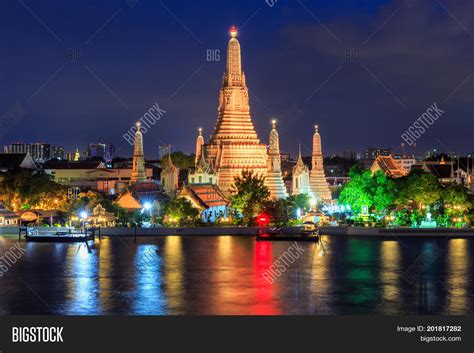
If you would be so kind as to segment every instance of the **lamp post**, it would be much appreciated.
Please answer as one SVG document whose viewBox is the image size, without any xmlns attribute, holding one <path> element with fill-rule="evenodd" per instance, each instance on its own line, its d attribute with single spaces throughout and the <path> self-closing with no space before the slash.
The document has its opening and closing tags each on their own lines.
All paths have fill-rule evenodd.
<svg viewBox="0 0 474 353">
<path fill-rule="evenodd" d="M 150 217 L 150 223 L 151 225 L 152 212 L 153 204 L 149 202 L 145 202 L 141 211 L 141 213 L 145 212 L 149 212 L 148 213 Z"/>
<path fill-rule="evenodd" d="M 145 211 L 149 211 L 151 217 L 151 211 L 152 207 L 151 203 L 147 202 L 146 202 L 143 207 L 143 208 Z"/>
<path fill-rule="evenodd" d="M 81 211 L 79 215 L 80 217 L 81 222 L 82 220 L 81 230 L 81 232 L 83 227 L 85 232 L 85 221 L 88 217 L 88 213 L 85 211 Z"/>
</svg>

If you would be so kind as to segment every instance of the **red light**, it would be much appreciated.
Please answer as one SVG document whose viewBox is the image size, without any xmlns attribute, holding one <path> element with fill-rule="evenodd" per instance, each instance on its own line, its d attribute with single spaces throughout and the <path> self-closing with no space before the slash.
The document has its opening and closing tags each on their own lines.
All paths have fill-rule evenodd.
<svg viewBox="0 0 474 353">
<path fill-rule="evenodd" d="M 257 222 L 258 226 L 265 227 L 263 226 L 268 226 L 270 219 L 268 215 L 264 213 L 258 216 L 257 217 Z"/>
</svg>

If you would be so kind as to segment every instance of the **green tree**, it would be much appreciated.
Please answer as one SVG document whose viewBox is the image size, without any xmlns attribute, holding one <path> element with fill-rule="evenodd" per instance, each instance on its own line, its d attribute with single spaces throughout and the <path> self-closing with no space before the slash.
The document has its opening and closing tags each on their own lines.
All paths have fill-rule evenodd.
<svg viewBox="0 0 474 353">
<path fill-rule="evenodd" d="M 164 212 L 167 223 L 172 224 L 177 223 L 181 226 L 195 224 L 197 220 L 200 213 L 198 209 L 194 207 L 190 201 L 185 198 L 179 197 L 171 200 L 166 204 L 164 208 Z"/>
<path fill-rule="evenodd" d="M 0 184 L 0 192 L 3 201 L 8 208 L 16 211 L 20 209 L 40 209 L 49 210 L 54 209 L 63 210 L 67 209 L 67 187 L 54 182 L 50 176 L 42 171 L 32 171 L 24 169 L 19 169 L 4 172 Z"/>
<path fill-rule="evenodd" d="M 254 174 L 252 171 L 243 171 L 242 176 L 234 177 L 234 184 L 232 185 L 230 201 L 233 208 L 242 214 L 244 223 L 248 225 L 252 225 L 253 218 L 264 210 L 266 201 L 271 196 L 268 188 L 265 184 L 265 178 Z"/>
<path fill-rule="evenodd" d="M 69 212 L 77 216 L 80 212 L 85 211 L 91 213 L 93 209 L 96 205 L 100 203 L 102 204 L 103 198 L 101 194 L 97 192 L 92 191 L 82 192 L 78 194 L 78 198 L 71 200 L 69 207 Z"/>
<path fill-rule="evenodd" d="M 460 222 L 454 222 L 453 219 L 454 217 L 463 219 L 467 216 L 467 212 L 471 209 L 472 205 L 469 199 L 469 195 L 466 188 L 462 185 L 453 185 L 455 184 L 444 187 L 441 193 L 442 205 L 442 211 L 440 215 L 440 219 L 442 219 L 446 225 L 457 223 Z"/>
<path fill-rule="evenodd" d="M 397 180 L 396 189 L 396 196 L 394 202 L 397 206 L 405 207 L 409 207 L 420 210 L 424 209 L 428 207 L 433 207 L 441 198 L 442 194 L 442 190 L 437 179 L 434 175 L 425 173 L 412 173 L 407 177 Z"/>
<path fill-rule="evenodd" d="M 290 196 L 285 200 L 287 205 L 287 211 L 289 215 L 290 218 L 295 218 L 296 213 L 298 209 L 304 210 L 306 211 L 311 209 L 311 198 L 309 195 L 305 194 L 299 194 L 297 195 L 292 195 Z"/>
<path fill-rule="evenodd" d="M 281 199 L 275 200 L 268 200 L 265 206 L 264 212 L 268 214 L 273 223 L 277 226 L 282 226 L 288 224 L 288 205 L 287 200 Z"/>
<path fill-rule="evenodd" d="M 469 200 L 469 196 L 466 188 L 462 185 L 447 185 L 442 191 L 441 196 L 445 209 L 449 211 L 449 214 L 457 215 L 461 215 L 468 211 L 471 207 L 471 204 Z"/>
<path fill-rule="evenodd" d="M 380 215 L 386 214 L 393 204 L 394 200 L 395 185 L 394 181 L 387 177 L 382 171 L 378 171 L 373 174 L 369 169 L 364 171 L 355 165 L 350 172 L 350 182 L 343 187 L 338 200 L 339 204 L 347 204 L 351 206 L 351 210 L 355 214 L 361 213 L 362 206 L 367 206 L 369 210 Z"/>
<path fill-rule="evenodd" d="M 372 174 L 370 170 L 363 171 L 359 167 L 355 166 L 349 171 L 350 180 L 343 188 L 339 197 L 338 202 L 342 204 L 350 205 L 353 213 L 357 214 L 361 213 L 362 206 L 367 206 L 370 210 L 374 203 L 372 192 L 373 192 Z"/>
<path fill-rule="evenodd" d="M 394 193 L 395 191 L 395 185 L 394 181 L 390 179 L 381 171 L 377 171 L 372 177 L 372 182 L 370 188 L 370 193 L 372 196 L 373 202 L 373 206 L 374 210 L 378 213 L 385 213 L 393 204 L 395 197 Z"/>
<path fill-rule="evenodd" d="M 403 210 L 398 210 L 395 214 L 395 219 L 393 223 L 398 226 L 406 226 L 410 225 L 410 215 L 407 209 L 401 209 Z"/>
</svg>

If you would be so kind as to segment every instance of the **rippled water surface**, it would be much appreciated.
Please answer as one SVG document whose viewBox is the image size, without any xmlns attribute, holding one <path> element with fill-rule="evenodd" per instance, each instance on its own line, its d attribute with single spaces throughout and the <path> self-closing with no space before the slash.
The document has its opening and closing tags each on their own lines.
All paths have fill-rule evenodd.
<svg viewBox="0 0 474 353">
<path fill-rule="evenodd" d="M 140 238 L 135 245 L 133 238 L 103 238 L 88 249 L 84 244 L 58 244 L 20 243 L 27 251 L 16 263 L 0 268 L 3 275 L 0 279 L 0 314 L 107 315 L 112 314 L 162 315 L 189 314 L 271 315 L 286 314 L 330 315 L 363 314 L 470 314 L 473 307 L 474 284 L 473 269 L 474 239 L 419 239 L 385 240 L 374 238 L 324 237 L 324 249 L 315 243 L 300 243 L 302 253 L 293 263 L 285 267 L 280 277 L 267 280 L 264 275 L 293 243 L 287 242 L 257 242 L 251 237 L 224 236 L 216 237 L 175 237 Z M 16 236 L 2 236 L 0 240 L 0 255 L 4 256 L 17 241 Z"/>
</svg>

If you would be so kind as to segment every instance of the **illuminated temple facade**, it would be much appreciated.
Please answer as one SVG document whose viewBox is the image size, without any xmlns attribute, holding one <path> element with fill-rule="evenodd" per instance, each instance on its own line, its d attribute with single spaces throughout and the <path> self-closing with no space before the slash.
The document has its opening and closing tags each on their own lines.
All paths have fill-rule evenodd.
<svg viewBox="0 0 474 353">
<path fill-rule="evenodd" d="M 148 179 L 147 178 L 145 167 L 145 162 L 143 146 L 143 137 L 141 131 L 141 123 L 137 121 L 136 125 L 137 129 L 135 136 L 134 144 L 133 165 L 132 174 L 130 182 L 132 184 L 144 182 Z"/>
<path fill-rule="evenodd" d="M 240 176 L 244 170 L 249 170 L 260 176 L 265 177 L 265 183 L 268 188 L 273 199 L 283 199 L 288 197 L 288 192 L 282 176 L 279 137 L 276 125 L 276 121 L 272 121 L 268 147 L 260 141 L 253 124 L 250 112 L 249 95 L 244 72 L 242 72 L 240 43 L 237 39 L 237 29 L 233 26 L 230 32 L 231 38 L 228 43 L 227 50 L 226 67 L 219 95 L 218 112 L 217 120 L 209 140 L 205 142 L 201 127 L 196 142 L 196 151 L 195 168 L 188 174 L 188 181 L 189 185 L 206 184 L 215 184 L 225 196 L 229 195 L 236 176 Z M 308 194 L 318 202 L 331 201 L 331 193 L 327 184 L 323 168 L 323 160 L 320 135 L 317 126 L 313 139 L 312 170 L 305 166 L 300 153 L 297 164 L 293 170 L 293 194 Z"/>
<path fill-rule="evenodd" d="M 301 144 L 299 147 L 299 153 L 297 162 L 295 166 L 293 167 L 292 176 L 293 188 L 292 186 L 293 194 L 296 195 L 303 194 L 312 195 L 310 185 L 310 172 L 308 167 L 304 164 L 301 153 Z"/>
<path fill-rule="evenodd" d="M 204 144 L 199 147 L 204 149 L 205 158 L 215 171 L 217 175 L 217 184 L 224 194 L 229 194 L 235 176 L 240 176 L 243 170 L 249 170 L 261 176 L 266 176 L 267 166 L 267 150 L 266 145 L 261 143 L 256 132 L 250 115 L 249 96 L 244 73 L 242 69 L 240 44 L 237 38 L 237 29 L 233 26 L 230 33 L 231 37 L 228 43 L 227 52 L 226 70 L 223 76 L 222 85 L 219 95 L 218 112 L 217 120 L 208 143 Z M 197 156 L 201 155 L 200 151 L 196 151 Z"/>
<path fill-rule="evenodd" d="M 279 137 L 278 132 L 276 128 L 276 122 L 274 119 L 272 122 L 272 127 L 269 138 L 269 143 L 267 168 L 267 172 L 265 182 L 270 192 L 271 198 L 276 199 L 283 199 L 288 197 L 288 193 L 285 184 L 283 180 L 281 168 L 281 157 L 279 145 Z"/>
<path fill-rule="evenodd" d="M 323 159 L 321 139 L 319 132 L 318 126 L 316 124 L 315 128 L 315 132 L 313 136 L 312 164 L 310 176 L 310 185 L 311 191 L 315 198 L 317 202 L 326 202 L 331 200 L 331 192 L 328 185 L 325 175 L 323 164 Z"/>
</svg>

